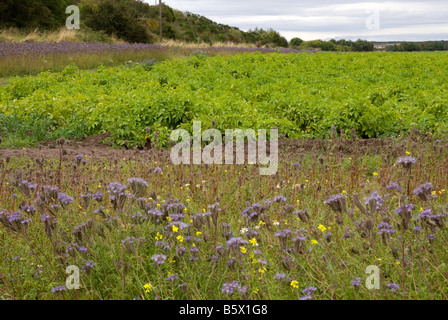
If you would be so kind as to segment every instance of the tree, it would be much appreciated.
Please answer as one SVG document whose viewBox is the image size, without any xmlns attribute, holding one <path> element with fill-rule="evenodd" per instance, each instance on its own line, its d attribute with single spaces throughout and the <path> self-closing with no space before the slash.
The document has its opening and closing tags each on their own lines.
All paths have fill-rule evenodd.
<svg viewBox="0 0 448 320">
<path fill-rule="evenodd" d="M 353 45 L 353 50 L 356 51 L 360 52 L 365 51 L 373 51 L 374 49 L 374 44 L 371 42 L 364 40 L 359 39 L 355 41 Z"/>
<path fill-rule="evenodd" d="M 303 42 L 303 40 L 301 38 L 295 37 L 291 39 L 290 43 L 291 47 L 296 47 L 300 46 Z"/>
<path fill-rule="evenodd" d="M 419 51 L 419 48 L 417 44 L 412 42 L 401 42 L 398 47 L 398 51 Z"/>
<path fill-rule="evenodd" d="M 0 3 L 0 27 L 11 27 L 31 29 L 32 28 L 53 29 L 59 28 L 65 25 L 65 21 L 66 17 L 65 12 L 65 8 L 69 5 L 68 0 L 23 0 L 19 1 L 15 0 L 2 0 Z"/>
</svg>

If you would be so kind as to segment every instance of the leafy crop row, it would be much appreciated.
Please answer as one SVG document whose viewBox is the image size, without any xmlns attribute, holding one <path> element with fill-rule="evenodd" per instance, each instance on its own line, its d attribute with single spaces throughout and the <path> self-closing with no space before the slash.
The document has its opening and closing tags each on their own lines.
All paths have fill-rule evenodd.
<svg viewBox="0 0 448 320">
<path fill-rule="evenodd" d="M 36 117 L 46 122 L 52 137 L 86 136 L 106 132 L 111 132 L 111 138 L 116 144 L 143 145 L 148 138 L 145 128 L 150 127 L 153 135 L 156 129 L 163 137 L 176 127 L 191 130 L 193 120 L 200 120 L 205 131 L 215 119 L 216 128 L 223 131 L 228 128 L 268 129 L 275 126 L 289 138 L 327 138 L 332 126 L 349 132 L 354 128 L 358 136 L 368 138 L 397 135 L 414 127 L 424 132 L 439 133 L 446 131 L 448 118 L 448 71 L 443 66 L 448 64 L 448 55 L 444 53 L 362 53 L 276 54 L 246 53 L 231 57 L 198 55 L 156 64 L 148 68 L 138 65 L 123 67 L 101 68 L 96 72 L 80 71 L 73 65 L 58 73 L 45 72 L 33 77 L 13 78 L 7 86 L 0 89 L 0 132 L 9 115 L 29 122 Z"/>
</svg>

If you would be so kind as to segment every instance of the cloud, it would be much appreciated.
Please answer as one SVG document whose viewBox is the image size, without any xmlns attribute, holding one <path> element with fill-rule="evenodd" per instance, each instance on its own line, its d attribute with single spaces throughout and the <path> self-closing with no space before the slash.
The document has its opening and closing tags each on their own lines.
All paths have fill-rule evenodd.
<svg viewBox="0 0 448 320">
<path fill-rule="evenodd" d="M 227 0 L 223 1 L 213 0 L 166 0 L 165 3 L 174 8 L 183 11 L 187 11 L 202 15 L 219 23 L 235 26 L 243 30 L 258 28 L 272 28 L 278 31 L 288 39 L 296 36 L 306 40 L 319 39 L 342 38 L 355 40 L 359 38 L 378 41 L 403 40 L 448 40 L 448 7 L 446 0 L 376 1 L 329 0 L 301 1 L 278 0 L 274 1 L 258 0 Z M 365 23 L 374 12 L 378 12 L 379 21 L 375 22 L 379 29 L 370 29 Z M 151 5 L 155 1 L 147 0 Z"/>
</svg>

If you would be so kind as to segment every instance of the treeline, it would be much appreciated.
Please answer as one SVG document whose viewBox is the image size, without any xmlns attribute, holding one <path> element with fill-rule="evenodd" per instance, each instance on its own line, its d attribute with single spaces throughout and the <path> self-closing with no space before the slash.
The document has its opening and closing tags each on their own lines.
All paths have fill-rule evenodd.
<svg viewBox="0 0 448 320">
<path fill-rule="evenodd" d="M 38 29 L 49 30 L 62 28 L 68 15 L 65 12 L 66 7 L 71 4 L 79 5 L 81 14 L 81 27 L 102 32 L 110 36 L 115 36 L 131 43 L 153 43 L 158 41 L 159 33 L 159 6 L 146 4 L 140 0 L 2 0 L 0 4 L 0 28 Z M 288 47 L 288 41 L 277 32 L 271 29 L 265 30 L 256 28 L 247 32 L 242 31 L 237 28 L 215 22 L 203 16 L 173 9 L 167 5 L 163 5 L 162 12 L 162 22 L 163 38 L 192 42 L 203 42 L 210 43 L 221 42 L 248 43 Z"/>
<path fill-rule="evenodd" d="M 293 38 L 290 42 L 290 47 L 298 49 L 308 49 L 312 48 L 319 49 L 323 51 L 354 51 L 358 52 L 369 51 L 374 51 L 374 46 L 373 42 L 368 41 L 359 39 L 355 41 L 340 39 L 342 40 L 338 40 L 332 39 L 328 41 L 316 40 L 308 41 L 304 41 L 299 38 Z"/>
<path fill-rule="evenodd" d="M 424 42 L 402 42 L 398 44 L 390 45 L 386 45 L 386 51 L 393 52 L 417 51 L 441 51 L 448 50 L 448 41 L 426 41 Z"/>
</svg>

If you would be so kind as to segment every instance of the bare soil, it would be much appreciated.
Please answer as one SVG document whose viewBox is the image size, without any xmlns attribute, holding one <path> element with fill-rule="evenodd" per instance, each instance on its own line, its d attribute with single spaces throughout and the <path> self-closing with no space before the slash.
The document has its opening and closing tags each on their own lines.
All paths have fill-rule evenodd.
<svg viewBox="0 0 448 320">
<path fill-rule="evenodd" d="M 6 149 L 0 148 L 0 158 L 13 157 L 20 157 L 27 156 L 31 158 L 58 158 L 62 152 L 64 156 L 74 156 L 80 154 L 87 154 L 94 158 L 129 158 L 138 155 L 145 155 L 145 158 L 168 158 L 170 153 L 170 149 L 162 149 L 147 147 L 140 149 L 112 148 L 111 145 L 104 143 L 103 140 L 107 138 L 110 134 L 102 134 L 84 138 L 81 140 L 65 140 L 62 146 L 58 141 L 47 141 L 42 143 L 37 147 L 32 147 L 20 149 Z M 357 139 L 353 140 L 339 139 L 328 140 L 310 139 L 284 139 L 279 141 L 279 153 L 285 156 L 292 156 L 305 153 L 310 153 L 324 154 L 330 152 L 335 152 L 348 155 L 375 154 L 381 154 L 391 156 L 404 155 L 408 142 L 413 142 L 413 137 L 406 139 L 394 139 L 390 138 L 378 139 Z"/>
</svg>

